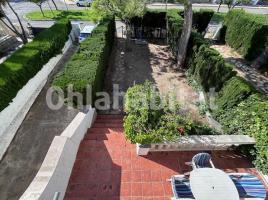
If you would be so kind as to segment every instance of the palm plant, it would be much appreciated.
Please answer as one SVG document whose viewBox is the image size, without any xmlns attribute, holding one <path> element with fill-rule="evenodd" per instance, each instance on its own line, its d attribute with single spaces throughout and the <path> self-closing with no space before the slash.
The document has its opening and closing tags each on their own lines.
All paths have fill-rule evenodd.
<svg viewBox="0 0 268 200">
<path fill-rule="evenodd" d="M 23 43 L 26 44 L 28 42 L 25 30 L 19 17 L 17 13 L 12 6 L 9 1 L 10 0 L 0 0 L 0 21 L 8 28 L 13 32 L 19 37 L 20 37 Z M 6 14 L 3 9 L 4 5 L 5 6 L 7 5 L 15 15 L 19 23 L 21 30 L 21 32 L 17 29 L 9 18 Z"/>
</svg>

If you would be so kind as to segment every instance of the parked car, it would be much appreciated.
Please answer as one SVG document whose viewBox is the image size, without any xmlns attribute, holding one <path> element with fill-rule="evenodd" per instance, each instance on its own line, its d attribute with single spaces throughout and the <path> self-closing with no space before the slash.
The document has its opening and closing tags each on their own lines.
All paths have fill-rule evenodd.
<svg viewBox="0 0 268 200">
<path fill-rule="evenodd" d="M 90 6 L 92 2 L 92 0 L 77 0 L 76 3 L 76 4 L 78 7 L 83 6 Z"/>
<path fill-rule="evenodd" d="M 85 26 L 80 33 L 79 38 L 79 42 L 81 42 L 91 35 L 92 31 L 94 30 L 95 26 L 91 26 L 87 25 L 89 26 Z"/>
</svg>

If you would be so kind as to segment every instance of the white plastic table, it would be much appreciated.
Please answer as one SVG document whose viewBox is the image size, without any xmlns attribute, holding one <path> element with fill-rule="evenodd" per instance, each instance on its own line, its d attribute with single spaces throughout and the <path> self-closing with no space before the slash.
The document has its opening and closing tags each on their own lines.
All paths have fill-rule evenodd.
<svg viewBox="0 0 268 200">
<path fill-rule="evenodd" d="M 234 183 L 233 182 L 230 177 L 226 173 L 221 170 L 213 168 L 199 168 L 201 169 L 196 169 L 191 172 L 190 175 L 190 186 L 193 194 L 196 200 L 239 200 L 239 195 Z"/>
</svg>

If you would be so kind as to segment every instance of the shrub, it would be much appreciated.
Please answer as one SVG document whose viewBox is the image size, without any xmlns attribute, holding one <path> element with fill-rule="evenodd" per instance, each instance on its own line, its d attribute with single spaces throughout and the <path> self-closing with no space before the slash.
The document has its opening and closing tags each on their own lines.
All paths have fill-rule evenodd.
<svg viewBox="0 0 268 200">
<path fill-rule="evenodd" d="M 235 73 L 232 66 L 228 64 L 226 64 L 224 60 L 216 50 L 210 48 L 206 45 L 202 45 L 198 50 L 198 51 L 195 56 L 192 64 L 188 72 L 202 87 L 205 92 L 209 92 L 210 88 L 215 88 L 215 91 L 219 91 L 224 83 L 233 76 L 235 75 Z"/>
<path fill-rule="evenodd" d="M 68 37 L 71 27 L 70 22 L 66 20 L 61 20 L 54 25 L 50 28 L 42 32 L 35 37 L 33 41 L 28 43 L 11 55 L 4 63 L 0 64 L 0 111 L 7 107 L 17 93 L 30 79 L 34 77 L 37 72 L 48 62 L 50 58 L 60 53 Z"/>
<path fill-rule="evenodd" d="M 82 42 L 78 51 L 67 64 L 63 71 L 56 76 L 52 84 L 61 88 L 66 92 L 69 85 L 73 85 L 74 92 L 78 92 L 83 94 L 84 105 L 89 102 L 85 102 L 86 98 L 87 86 L 90 85 L 92 86 L 92 90 L 93 98 L 95 97 L 96 92 L 101 91 L 105 70 L 108 64 L 109 57 L 112 49 L 114 38 L 115 26 L 114 19 L 111 17 L 102 20 L 92 33 L 91 36 Z"/>
<path fill-rule="evenodd" d="M 183 25 L 183 18 L 178 14 L 178 10 L 173 9 L 169 9 L 167 13 L 168 27 L 168 43 L 171 49 L 174 56 L 176 57 L 177 55 L 178 48 L 178 44 L 180 37 Z"/>
<path fill-rule="evenodd" d="M 256 142 L 255 148 L 247 147 L 248 152 L 250 152 L 255 159 L 254 164 L 264 173 L 268 173 L 268 148 L 267 150 L 268 142 L 268 102 L 266 98 L 259 94 L 252 94 L 249 98 L 242 102 L 237 106 L 230 109 L 226 110 L 217 118 L 223 126 L 224 130 L 227 134 L 241 134 L 248 135 L 255 138 Z"/>
<path fill-rule="evenodd" d="M 255 89 L 253 88 L 251 84 L 250 84 L 242 78 L 237 76 L 236 76 L 232 78 L 225 83 L 222 89 L 219 93 L 217 97 L 215 102 L 217 107 L 219 107 L 216 109 L 223 110 L 228 109 L 233 107 L 237 105 L 242 101 L 244 100 L 249 96 L 254 93 L 256 93 Z"/>
<path fill-rule="evenodd" d="M 225 18 L 225 22 L 224 22 L 227 27 L 226 35 L 225 39 L 228 44 L 235 49 L 248 60 L 252 60 L 258 57 L 268 45 L 268 17 L 263 15 L 249 14 L 242 10 L 233 10 L 228 13 Z"/>
<path fill-rule="evenodd" d="M 150 82 L 146 82 L 142 85 L 136 85 L 128 89 L 126 96 L 125 109 L 127 115 L 124 119 L 124 127 L 126 136 L 131 142 L 135 143 L 146 144 L 157 143 L 165 141 L 170 141 L 177 140 L 181 135 L 194 134 L 214 134 L 213 130 L 206 126 L 192 122 L 189 118 L 181 114 L 179 105 L 175 103 L 175 106 L 171 106 L 168 101 L 162 100 L 160 94 L 154 90 Z"/>
</svg>

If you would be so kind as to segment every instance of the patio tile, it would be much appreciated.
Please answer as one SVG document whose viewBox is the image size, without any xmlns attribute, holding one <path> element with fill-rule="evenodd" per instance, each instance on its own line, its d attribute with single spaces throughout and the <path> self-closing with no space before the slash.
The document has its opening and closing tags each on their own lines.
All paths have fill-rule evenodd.
<svg viewBox="0 0 268 200">
<path fill-rule="evenodd" d="M 136 146 L 125 139 L 122 127 L 122 116 L 112 116 L 108 116 L 98 115 L 97 119 L 99 128 L 93 128 L 93 131 L 89 130 L 85 138 L 81 143 L 79 149 L 69 182 L 65 197 L 68 200 L 99 200 L 103 199 L 108 200 L 133 200 L 137 199 L 146 200 L 170 200 L 172 193 L 171 184 L 167 180 L 173 175 L 182 174 L 191 171 L 191 167 L 185 165 L 185 162 L 190 161 L 197 152 L 158 152 L 150 153 L 146 156 L 136 156 Z M 212 151 L 212 159 L 216 167 L 224 170 L 227 172 L 246 172 L 258 175 L 257 171 L 247 159 L 246 157 L 236 152 L 230 151 Z M 109 124 L 108 120 L 115 118 L 117 126 L 101 128 L 101 123 Z M 99 134 L 97 138 L 88 137 L 89 134 Z M 93 140 L 88 140 L 90 138 Z M 99 140 L 101 138 L 104 140 Z"/>
<path fill-rule="evenodd" d="M 141 198 L 142 194 L 142 183 L 138 183 L 132 182 L 131 185 L 131 194 L 133 197 L 136 196 L 140 196 Z"/>
</svg>

